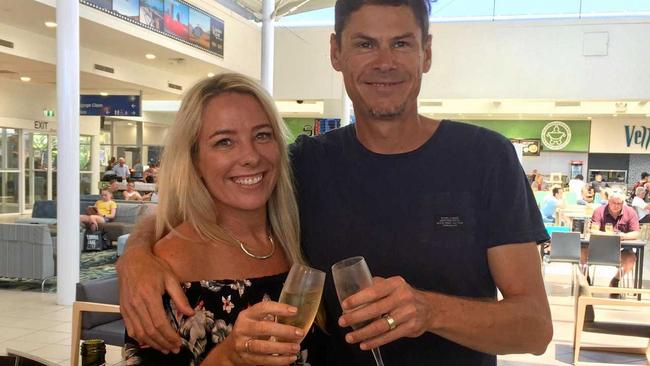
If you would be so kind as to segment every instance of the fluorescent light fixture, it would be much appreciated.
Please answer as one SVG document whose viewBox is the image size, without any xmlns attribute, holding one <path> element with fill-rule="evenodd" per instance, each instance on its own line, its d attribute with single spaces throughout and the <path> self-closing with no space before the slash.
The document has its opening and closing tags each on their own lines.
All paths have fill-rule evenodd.
<svg viewBox="0 0 650 366">
<path fill-rule="evenodd" d="M 47 21 L 43 24 L 47 27 L 50 28 L 55 28 L 57 25 L 57 23 L 52 21 Z"/>
<path fill-rule="evenodd" d="M 614 114 L 611 116 L 615 117 L 618 117 L 618 114 Z"/>
<path fill-rule="evenodd" d="M 100 92 L 99 94 L 102 96 L 108 96 L 108 93 L 106 92 Z"/>
<path fill-rule="evenodd" d="M 145 54 L 145 58 L 151 60 L 156 59 L 156 55 L 150 53 L 146 53 L 148 54 Z"/>
<path fill-rule="evenodd" d="M 579 101 L 556 101 L 555 104 L 556 107 L 577 107 L 581 106 L 581 102 Z"/>
<path fill-rule="evenodd" d="M 31 81 L 31 78 L 27 76 L 22 76 L 21 75 L 20 80 L 24 82 L 28 82 Z"/>
<path fill-rule="evenodd" d="M 211 72 L 210 71 L 207 75 L 207 77 L 211 78 L 215 76 L 215 74 Z"/>
</svg>

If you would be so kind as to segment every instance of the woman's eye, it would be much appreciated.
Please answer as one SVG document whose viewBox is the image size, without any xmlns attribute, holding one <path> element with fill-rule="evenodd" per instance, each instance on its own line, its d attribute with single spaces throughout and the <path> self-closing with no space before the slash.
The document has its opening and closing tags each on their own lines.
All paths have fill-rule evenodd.
<svg viewBox="0 0 650 366">
<path fill-rule="evenodd" d="M 231 146 L 232 144 L 232 140 L 228 139 L 219 139 L 214 145 L 218 147 L 224 147 Z"/>
<path fill-rule="evenodd" d="M 271 140 L 273 136 L 271 132 L 258 132 L 256 136 L 257 139 L 260 140 L 266 141 L 267 140 Z"/>
</svg>

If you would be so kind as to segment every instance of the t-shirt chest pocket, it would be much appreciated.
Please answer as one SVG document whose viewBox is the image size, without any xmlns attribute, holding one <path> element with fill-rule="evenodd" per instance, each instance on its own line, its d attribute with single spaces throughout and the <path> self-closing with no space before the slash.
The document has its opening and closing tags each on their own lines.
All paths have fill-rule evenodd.
<svg viewBox="0 0 650 366">
<path fill-rule="evenodd" d="M 439 192 L 423 196 L 413 212 L 414 240 L 433 244 L 438 247 L 473 245 L 476 235 L 477 211 L 475 207 L 476 202 L 471 192 Z"/>
</svg>

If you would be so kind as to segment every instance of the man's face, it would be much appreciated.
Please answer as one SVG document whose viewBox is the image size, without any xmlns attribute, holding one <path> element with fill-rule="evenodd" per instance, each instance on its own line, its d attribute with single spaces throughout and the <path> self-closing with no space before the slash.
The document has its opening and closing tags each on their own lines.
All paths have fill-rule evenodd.
<svg viewBox="0 0 650 366">
<path fill-rule="evenodd" d="M 125 160 L 123 159 L 119 159 L 119 165 L 122 166 L 125 164 Z"/>
<path fill-rule="evenodd" d="M 407 6 L 394 6 L 364 5 L 349 17 L 341 35 L 340 45 L 337 44 L 335 36 L 331 36 L 331 61 L 335 70 L 342 72 L 347 93 L 351 99 L 358 114 L 366 114 L 371 117 L 383 119 L 392 119 L 411 109 L 417 110 L 417 98 L 421 84 L 422 74 L 430 69 L 431 61 L 431 36 L 423 41 L 421 30 L 411 9 Z"/>
<path fill-rule="evenodd" d="M 623 201 L 621 199 L 617 198 L 610 198 L 608 201 L 608 207 L 610 214 L 614 217 L 616 217 L 621 213 L 623 205 Z"/>
<path fill-rule="evenodd" d="M 602 175 L 599 174 L 595 176 L 595 180 L 599 182 L 602 181 Z"/>
</svg>

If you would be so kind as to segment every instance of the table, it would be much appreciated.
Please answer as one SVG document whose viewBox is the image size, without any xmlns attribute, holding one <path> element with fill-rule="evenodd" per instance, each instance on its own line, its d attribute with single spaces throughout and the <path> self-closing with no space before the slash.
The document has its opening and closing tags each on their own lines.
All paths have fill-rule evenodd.
<svg viewBox="0 0 650 366">
<path fill-rule="evenodd" d="M 643 276 L 644 256 L 644 252 L 646 241 L 637 239 L 635 240 L 625 240 L 621 241 L 621 249 L 636 249 L 636 261 L 634 271 L 634 280 L 633 282 L 634 288 L 643 288 Z M 588 247 L 589 243 L 589 240 L 581 237 L 581 247 Z M 638 300 L 641 300 L 641 294 L 638 294 Z"/>
</svg>

